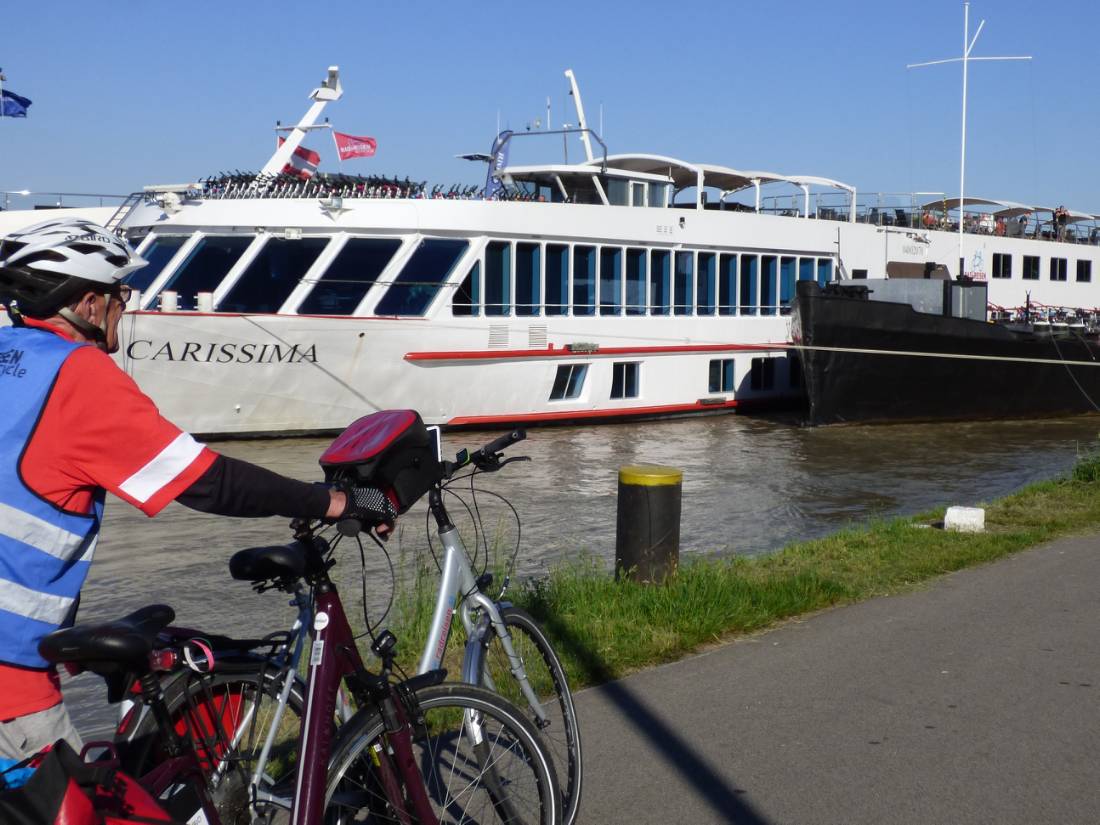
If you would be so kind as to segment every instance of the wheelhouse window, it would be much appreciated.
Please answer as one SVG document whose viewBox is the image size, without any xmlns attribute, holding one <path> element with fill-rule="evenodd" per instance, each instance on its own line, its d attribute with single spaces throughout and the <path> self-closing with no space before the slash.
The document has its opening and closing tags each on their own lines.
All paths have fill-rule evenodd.
<svg viewBox="0 0 1100 825">
<path fill-rule="evenodd" d="M 775 315 L 777 300 L 776 293 L 777 271 L 777 258 L 773 255 L 766 255 L 761 257 L 761 276 L 760 281 L 761 287 L 760 301 L 762 315 Z"/>
<path fill-rule="evenodd" d="M 707 253 L 699 252 L 698 259 L 696 292 L 697 314 L 702 315 L 711 315 L 715 314 L 716 262 L 716 257 L 714 253 Z"/>
<path fill-rule="evenodd" d="M 125 282 L 133 289 L 143 291 L 147 290 L 186 241 L 189 236 L 165 236 L 155 235 L 148 247 L 143 251 L 142 256 L 148 263 L 143 267 L 133 272 L 125 278 Z"/>
<path fill-rule="evenodd" d="M 712 359 L 709 363 L 709 372 L 708 391 L 713 393 L 734 391 L 734 359 Z"/>
<path fill-rule="evenodd" d="M 1025 280 L 1038 280 L 1040 276 L 1040 257 L 1025 255 L 1023 258 L 1023 267 L 1022 278 Z"/>
<path fill-rule="evenodd" d="M 740 285 L 740 315 L 757 315 L 758 293 L 757 275 L 758 257 L 754 255 L 741 255 Z"/>
<path fill-rule="evenodd" d="M 622 273 L 621 265 L 622 257 L 622 249 L 615 247 L 604 247 L 600 249 L 599 268 L 599 289 L 600 315 L 621 315 Z"/>
<path fill-rule="evenodd" d="M 540 314 L 541 274 L 541 246 L 536 243 L 516 243 L 516 295 L 515 308 L 517 316 L 536 316 Z"/>
<path fill-rule="evenodd" d="M 792 257 L 782 257 L 780 261 L 779 280 L 779 302 L 780 312 L 785 315 L 789 314 L 791 302 L 794 296 L 796 275 L 796 259 Z"/>
<path fill-rule="evenodd" d="M 663 208 L 668 205 L 668 198 L 669 184 L 663 183 L 652 182 L 648 184 L 648 206 Z"/>
<path fill-rule="evenodd" d="M 997 279 L 1010 279 L 1012 272 L 1012 255 L 1005 253 L 994 253 L 992 259 L 992 278 Z"/>
<path fill-rule="evenodd" d="M 594 247 L 584 246 L 575 246 L 573 250 L 573 314 L 577 316 L 590 316 L 595 314 L 595 266 L 596 256 Z"/>
<path fill-rule="evenodd" d="M 815 279 L 815 259 L 811 258 L 799 258 L 798 269 L 798 280 L 803 281 L 811 281 Z"/>
<path fill-rule="evenodd" d="M 631 197 L 631 205 L 635 207 L 642 207 L 646 206 L 646 197 L 647 187 L 644 182 L 633 181 L 630 183 Z"/>
<path fill-rule="evenodd" d="M 646 298 L 646 251 L 642 249 L 626 249 L 626 290 L 625 311 L 627 315 L 645 315 L 647 307 Z"/>
<path fill-rule="evenodd" d="M 629 181 L 619 178 L 605 178 L 603 182 L 608 199 L 610 205 L 614 205 L 625 206 L 629 205 Z"/>
<path fill-rule="evenodd" d="M 612 388 L 610 398 L 617 399 L 635 398 L 639 396 L 639 384 L 640 362 L 620 362 L 613 364 Z"/>
<path fill-rule="evenodd" d="M 399 316 L 420 316 L 425 314 L 459 259 L 468 247 L 468 241 L 451 239 L 423 239 L 380 300 L 374 311 L 376 315 Z"/>
<path fill-rule="evenodd" d="M 274 313 L 278 311 L 330 241 L 327 237 L 306 238 L 295 240 L 270 237 L 236 282 L 219 302 L 217 308 L 221 311 L 249 313 Z"/>
<path fill-rule="evenodd" d="M 546 249 L 545 302 L 545 311 L 548 316 L 559 316 L 568 314 L 569 298 L 569 251 L 567 246 L 561 245 L 549 244 Z"/>
<path fill-rule="evenodd" d="M 580 397 L 588 369 L 588 364 L 563 364 L 558 366 L 549 400 L 570 400 Z"/>
<path fill-rule="evenodd" d="M 480 294 L 481 268 L 480 261 L 475 261 L 466 276 L 457 289 L 452 304 L 452 313 L 456 316 L 478 316 L 480 312 Z"/>
<path fill-rule="evenodd" d="M 817 261 L 817 268 L 818 282 L 822 287 L 832 280 L 833 266 L 833 261 L 829 258 L 819 258 Z"/>
<path fill-rule="evenodd" d="M 201 239 L 187 258 L 163 286 L 162 290 L 175 290 L 178 294 L 178 305 L 180 309 L 194 309 L 199 292 L 213 292 L 245 250 L 254 241 L 254 236 L 208 236 Z"/>
<path fill-rule="evenodd" d="M 677 252 L 675 260 L 676 266 L 674 284 L 674 305 L 673 310 L 675 315 L 691 315 L 693 311 L 693 280 L 694 252 Z"/>
<path fill-rule="evenodd" d="M 339 315 L 352 315 L 368 291 L 392 259 L 402 243 L 397 239 L 350 238 L 329 265 L 316 280 L 312 289 L 296 310 L 302 314 Z"/>
<path fill-rule="evenodd" d="M 736 315 L 737 301 L 737 272 L 738 260 L 736 254 L 722 254 L 719 259 L 718 311 L 720 315 Z"/>
<path fill-rule="evenodd" d="M 1067 258 L 1052 257 L 1050 260 L 1050 281 L 1067 281 Z"/>
<path fill-rule="evenodd" d="M 509 314 L 511 301 L 511 246 L 510 242 L 493 241 L 488 244 L 485 253 L 485 282 L 484 287 L 485 315 L 490 316 L 503 316 Z"/>
<path fill-rule="evenodd" d="M 750 386 L 751 390 L 769 390 L 774 388 L 775 374 L 775 359 L 771 358 L 754 358 L 751 363 Z"/>
<path fill-rule="evenodd" d="M 1076 282 L 1091 282 L 1091 268 L 1092 260 L 1078 260 L 1076 263 Z"/>
<path fill-rule="evenodd" d="M 670 259 L 671 253 L 667 250 L 652 250 L 650 261 L 650 314 L 655 315 L 668 315 L 670 307 Z"/>
</svg>

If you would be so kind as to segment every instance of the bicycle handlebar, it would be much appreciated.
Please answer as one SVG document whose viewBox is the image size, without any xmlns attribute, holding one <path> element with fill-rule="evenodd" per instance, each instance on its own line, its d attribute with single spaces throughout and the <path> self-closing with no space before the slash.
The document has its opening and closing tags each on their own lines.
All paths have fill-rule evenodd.
<svg viewBox="0 0 1100 825">
<path fill-rule="evenodd" d="M 496 460 L 501 452 L 513 444 L 526 439 L 526 430 L 516 429 L 498 438 L 471 454 L 470 458 L 471 462 L 480 467 L 480 461 L 487 461 L 491 463 Z"/>
</svg>

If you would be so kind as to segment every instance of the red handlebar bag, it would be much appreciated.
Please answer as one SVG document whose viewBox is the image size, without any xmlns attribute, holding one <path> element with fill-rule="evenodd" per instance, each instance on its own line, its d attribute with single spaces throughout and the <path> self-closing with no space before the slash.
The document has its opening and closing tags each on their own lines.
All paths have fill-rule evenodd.
<svg viewBox="0 0 1100 825">
<path fill-rule="evenodd" d="M 394 492 L 399 513 L 403 513 L 443 477 L 443 467 L 439 460 L 436 434 L 426 428 L 419 414 L 412 410 L 387 410 L 363 417 L 348 426 L 322 455 L 319 462 L 325 473 L 325 480 L 331 483 L 376 487 Z"/>
<path fill-rule="evenodd" d="M 16 789 L 0 792 L 0 821 L 6 825 L 174 825 L 174 821 L 138 783 L 109 764 L 85 763 L 64 740 L 59 740 L 42 758 L 40 764 L 24 785 Z"/>
</svg>

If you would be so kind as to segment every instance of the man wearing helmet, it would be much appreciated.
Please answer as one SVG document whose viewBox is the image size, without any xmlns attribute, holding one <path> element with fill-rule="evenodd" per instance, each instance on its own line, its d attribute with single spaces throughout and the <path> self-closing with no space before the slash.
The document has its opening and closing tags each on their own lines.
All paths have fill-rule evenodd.
<svg viewBox="0 0 1100 825">
<path fill-rule="evenodd" d="M 80 744 L 61 699 L 57 675 L 38 654 L 37 643 L 45 634 L 74 621 L 79 596 L 97 541 L 106 490 L 153 516 L 173 500 L 200 511 L 229 516 L 328 518 L 356 517 L 367 523 L 392 520 L 394 512 L 359 511 L 343 492 L 294 480 L 212 451 L 162 417 L 153 403 L 108 355 L 119 349 L 118 328 L 130 290 L 122 279 L 145 264 L 122 239 L 100 226 L 81 220 L 52 220 L 25 229 L 0 240 L 0 302 L 7 306 L 13 325 L 0 331 L 0 531 L 0 757 L 22 758 L 63 737 Z"/>
</svg>

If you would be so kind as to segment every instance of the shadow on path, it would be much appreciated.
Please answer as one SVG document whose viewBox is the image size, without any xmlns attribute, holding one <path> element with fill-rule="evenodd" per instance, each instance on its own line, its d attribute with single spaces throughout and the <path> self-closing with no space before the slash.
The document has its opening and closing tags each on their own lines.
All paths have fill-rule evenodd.
<svg viewBox="0 0 1100 825">
<path fill-rule="evenodd" d="M 680 733 L 657 716 L 644 701 L 615 677 L 596 653 L 585 646 L 559 621 L 550 616 L 539 615 L 539 620 L 563 646 L 573 654 L 596 679 L 600 690 L 609 696 L 621 712 L 663 757 L 713 810 L 718 818 L 713 821 L 741 825 L 768 825 L 768 821 L 740 796 L 744 792 L 728 784 L 707 762 Z"/>
</svg>

